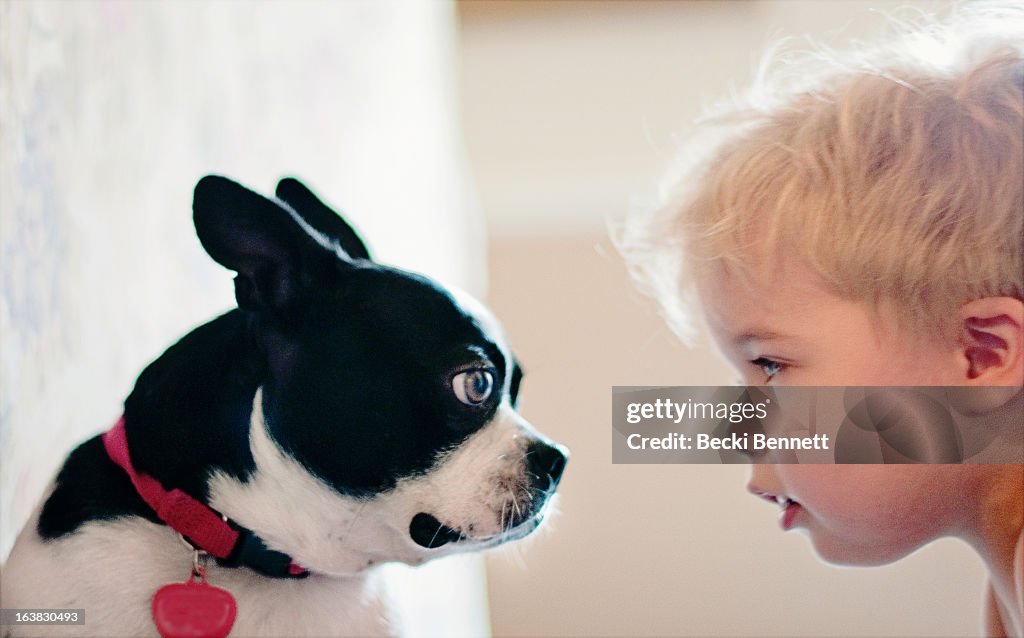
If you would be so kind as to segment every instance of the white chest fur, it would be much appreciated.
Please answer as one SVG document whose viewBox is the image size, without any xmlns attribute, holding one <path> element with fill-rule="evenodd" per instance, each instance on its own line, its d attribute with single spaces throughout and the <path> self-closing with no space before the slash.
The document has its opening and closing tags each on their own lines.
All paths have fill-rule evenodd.
<svg viewBox="0 0 1024 638">
<path fill-rule="evenodd" d="M 36 535 L 34 519 L 24 530 L 2 572 L 2 599 L 5 608 L 76 608 L 85 610 L 85 625 L 23 628 L 5 627 L 14 636 L 30 635 L 53 636 L 157 636 L 149 611 L 153 593 L 165 583 L 186 581 L 191 563 L 190 554 L 171 530 L 139 519 L 88 523 L 71 536 L 45 543 Z M 246 569 L 221 568 L 211 564 L 208 573 L 210 583 L 232 592 L 240 610 L 231 637 L 299 635 L 318 636 L 389 636 L 388 623 L 370 576 L 358 575 L 342 579 L 313 575 L 305 579 L 273 579 L 261 577 Z"/>
</svg>

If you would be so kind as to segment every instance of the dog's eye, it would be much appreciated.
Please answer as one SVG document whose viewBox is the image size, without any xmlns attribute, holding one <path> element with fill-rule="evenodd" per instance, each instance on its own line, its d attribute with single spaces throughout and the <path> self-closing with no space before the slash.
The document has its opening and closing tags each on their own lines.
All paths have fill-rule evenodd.
<svg viewBox="0 0 1024 638">
<path fill-rule="evenodd" d="M 493 376 L 488 370 L 476 369 L 462 372 L 454 376 L 452 380 L 452 388 L 459 401 L 470 406 L 477 406 L 483 403 L 490 397 L 493 387 Z"/>
</svg>

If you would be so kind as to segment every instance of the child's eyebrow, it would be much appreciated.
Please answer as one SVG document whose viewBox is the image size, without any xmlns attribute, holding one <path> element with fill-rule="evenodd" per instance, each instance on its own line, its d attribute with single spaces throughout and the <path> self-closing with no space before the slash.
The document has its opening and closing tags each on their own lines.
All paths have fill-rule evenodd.
<svg viewBox="0 0 1024 638">
<path fill-rule="evenodd" d="M 763 329 L 757 329 L 753 330 L 747 330 L 736 337 L 733 341 L 735 347 L 741 348 L 752 342 L 756 342 L 777 341 L 793 339 L 794 335 L 789 335 L 771 330 Z"/>
</svg>

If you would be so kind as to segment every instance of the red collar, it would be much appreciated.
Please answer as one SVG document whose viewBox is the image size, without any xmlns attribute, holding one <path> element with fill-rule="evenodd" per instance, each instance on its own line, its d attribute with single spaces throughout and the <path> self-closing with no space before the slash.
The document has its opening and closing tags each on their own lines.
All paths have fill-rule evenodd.
<svg viewBox="0 0 1024 638">
<path fill-rule="evenodd" d="M 308 571 L 294 563 L 287 555 L 268 549 L 256 535 L 246 529 L 229 522 L 211 508 L 178 489 L 166 490 L 157 479 L 136 471 L 131 462 L 125 430 L 125 420 L 123 415 L 112 428 L 101 436 L 109 458 L 126 472 L 139 495 L 164 523 L 183 536 L 194 546 L 217 558 L 219 563 L 230 566 L 245 565 L 272 577 L 305 577 Z"/>
</svg>

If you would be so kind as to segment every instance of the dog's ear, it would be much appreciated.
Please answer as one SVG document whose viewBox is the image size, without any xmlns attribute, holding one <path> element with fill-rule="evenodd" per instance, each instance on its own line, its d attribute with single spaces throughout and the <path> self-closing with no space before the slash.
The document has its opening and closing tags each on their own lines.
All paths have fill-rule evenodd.
<svg viewBox="0 0 1024 638">
<path fill-rule="evenodd" d="M 222 176 L 208 175 L 199 181 L 194 191 L 193 216 L 197 234 L 204 248 L 218 263 L 239 273 L 235 280 L 235 292 L 239 307 L 249 310 L 273 309 L 280 310 L 292 303 L 315 277 L 316 272 L 339 258 L 327 250 L 308 234 L 284 207 Z"/>
<path fill-rule="evenodd" d="M 335 211 L 321 201 L 303 184 L 295 178 L 286 177 L 277 184 L 276 197 L 289 205 L 315 230 L 338 243 L 347 255 L 354 259 L 371 259 L 368 249 L 356 231 Z"/>
</svg>

